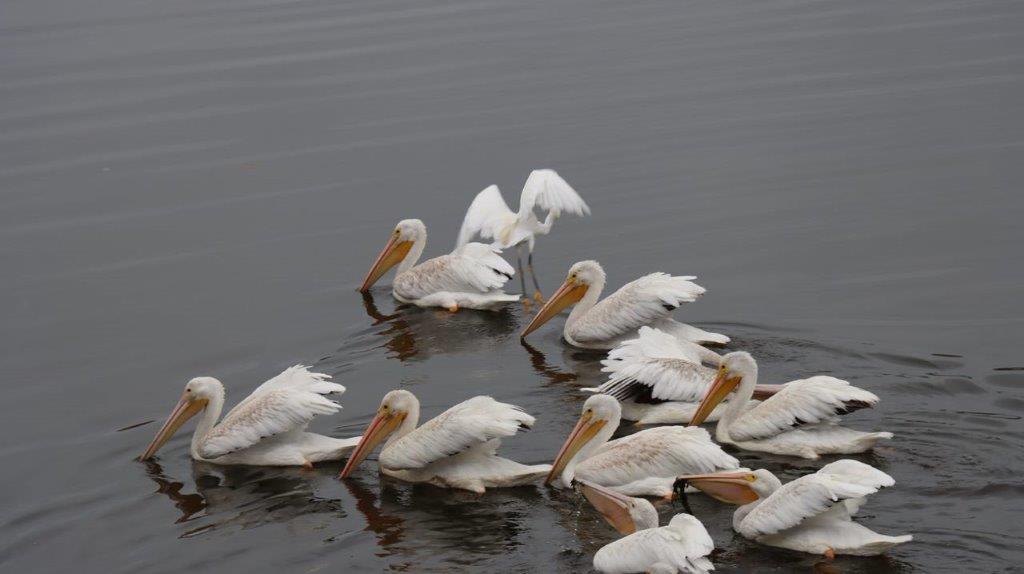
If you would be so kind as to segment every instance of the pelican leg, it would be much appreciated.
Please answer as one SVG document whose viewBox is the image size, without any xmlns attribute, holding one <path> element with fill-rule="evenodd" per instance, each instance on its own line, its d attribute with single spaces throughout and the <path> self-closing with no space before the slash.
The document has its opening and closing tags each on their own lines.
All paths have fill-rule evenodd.
<svg viewBox="0 0 1024 574">
<path fill-rule="evenodd" d="M 533 268 L 532 257 L 532 249 L 528 255 L 528 262 L 527 266 L 531 276 L 532 281 L 535 287 L 535 291 L 532 297 L 539 303 L 544 303 L 544 299 L 540 290 L 539 283 Z M 525 294 L 525 283 L 524 285 L 524 296 Z"/>
<path fill-rule="evenodd" d="M 521 254 L 522 244 L 515 245 L 518 271 L 520 277 L 521 285 L 522 301 L 525 307 L 529 308 L 531 301 L 526 295 L 526 281 Z"/>
</svg>

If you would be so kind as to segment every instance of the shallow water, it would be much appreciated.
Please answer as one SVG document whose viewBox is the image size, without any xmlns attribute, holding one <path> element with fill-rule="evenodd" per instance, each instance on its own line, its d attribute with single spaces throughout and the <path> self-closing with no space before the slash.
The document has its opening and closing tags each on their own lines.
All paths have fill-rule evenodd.
<svg viewBox="0 0 1024 574">
<path fill-rule="evenodd" d="M 135 462 L 157 425 L 122 428 L 164 417 L 189 377 L 207 373 L 225 380 L 232 403 L 289 364 L 309 363 L 347 386 L 342 414 L 315 422 L 314 429 L 341 437 L 360 433 L 385 391 L 404 386 L 422 398 L 425 417 L 478 393 L 521 405 L 539 418 L 535 430 L 505 442 L 503 452 L 526 463 L 550 462 L 578 412 L 581 388 L 601 382 L 596 355 L 570 350 L 558 341 L 560 318 L 521 345 L 516 335 L 528 318 L 518 306 L 498 314 L 444 313 L 397 307 L 383 285 L 366 300 L 354 290 L 397 219 L 419 216 L 432 232 L 427 255 L 449 250 L 472 194 L 494 182 L 514 197 L 531 167 L 554 166 L 587 198 L 595 213 L 587 221 L 564 217 L 538 245 L 537 270 L 549 293 L 576 259 L 595 258 L 604 263 L 612 288 L 652 270 L 697 274 L 710 292 L 677 315 L 725 334 L 759 358 L 766 383 L 827 371 L 880 394 L 880 406 L 848 417 L 855 428 L 892 430 L 897 437 L 863 459 L 893 474 L 898 485 L 872 498 L 861 520 L 884 533 L 914 532 L 916 540 L 881 558 L 842 558 L 827 567 L 813 557 L 759 547 L 732 535 L 729 509 L 696 496 L 689 501 L 716 541 L 718 571 L 1010 572 L 1024 560 L 1021 520 L 1024 386 L 1021 232 L 1024 125 L 1024 6 L 1017 2 L 945 1 L 556 2 L 251 0 L 41 0 L 0 6 L 0 298 L 0 374 L 6 399 L 0 404 L 0 570 L 11 572 L 414 571 L 587 571 L 593 551 L 615 537 L 585 504 L 563 492 L 531 487 L 472 495 L 380 480 L 371 463 L 342 483 L 335 464 L 315 469 L 216 468 L 189 461 L 186 433 L 170 442 L 153 464 Z M 742 460 L 792 479 L 821 464 L 745 453 Z"/>
</svg>

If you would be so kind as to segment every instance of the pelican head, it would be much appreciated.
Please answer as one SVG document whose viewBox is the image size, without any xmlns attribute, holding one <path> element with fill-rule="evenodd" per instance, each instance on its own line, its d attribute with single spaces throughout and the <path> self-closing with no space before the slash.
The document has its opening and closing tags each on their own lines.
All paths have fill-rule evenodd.
<svg viewBox="0 0 1024 574">
<path fill-rule="evenodd" d="M 649 501 L 639 498 L 633 498 L 606 487 L 584 480 L 576 480 L 581 492 L 594 507 L 620 534 L 627 535 L 639 530 L 658 527 L 658 512 Z"/>
<path fill-rule="evenodd" d="M 139 459 L 143 461 L 150 459 L 175 433 L 184 423 L 197 414 L 203 411 L 211 401 L 218 397 L 223 398 L 224 390 L 222 383 L 213 377 L 196 377 L 187 383 L 180 399 L 155 437 Z"/>
<path fill-rule="evenodd" d="M 740 506 L 747 504 L 766 497 L 781 487 L 781 483 L 776 476 L 766 469 L 759 469 L 751 471 L 746 470 L 682 476 L 679 479 L 720 501 Z"/>
<path fill-rule="evenodd" d="M 524 338 L 566 308 L 576 303 L 582 299 L 593 285 L 603 286 L 605 279 L 605 273 L 598 262 L 591 260 L 576 263 L 571 267 L 564 282 L 537 314 L 521 334 L 521 338 Z"/>
<path fill-rule="evenodd" d="M 580 452 L 585 447 L 589 444 L 594 444 L 598 446 L 611 435 L 618 426 L 621 416 L 621 406 L 617 400 L 609 395 L 599 394 L 592 396 L 585 401 L 579 420 L 558 453 L 551 470 L 545 480 L 545 484 L 549 484 L 558 477 L 562 475 L 566 468 Z M 573 477 L 569 476 L 563 476 L 563 483 L 568 485 Z"/>
<path fill-rule="evenodd" d="M 355 450 L 354 450 L 340 474 L 340 478 L 347 478 L 355 467 L 363 461 L 370 452 L 382 441 L 398 429 L 410 414 L 418 411 L 419 402 L 411 392 L 404 390 L 393 390 L 384 396 L 374 418 L 368 426 Z"/>
<path fill-rule="evenodd" d="M 749 353 L 742 351 L 728 353 L 723 356 L 717 375 L 690 422 L 690 426 L 700 425 L 714 409 L 720 403 L 737 387 L 744 378 L 757 379 L 757 366 L 755 361 Z"/>
<path fill-rule="evenodd" d="M 426 238 L 426 227 L 420 219 L 406 219 L 399 222 L 394 229 L 388 241 L 371 268 L 360 288 L 360 292 L 366 292 L 390 269 L 405 259 L 416 242 Z"/>
</svg>

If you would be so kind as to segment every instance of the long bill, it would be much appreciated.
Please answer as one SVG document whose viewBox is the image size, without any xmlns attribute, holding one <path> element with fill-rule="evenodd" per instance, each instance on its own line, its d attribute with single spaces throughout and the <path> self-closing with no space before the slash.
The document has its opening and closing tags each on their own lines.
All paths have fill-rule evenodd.
<svg viewBox="0 0 1024 574">
<path fill-rule="evenodd" d="M 541 326 L 567 307 L 581 300 L 587 291 L 587 285 L 570 281 L 566 281 L 539 311 L 533 319 L 521 333 L 521 338 L 524 338 Z"/>
<path fill-rule="evenodd" d="M 370 289 L 388 270 L 396 265 L 406 257 L 411 249 L 413 242 L 400 240 L 398 233 L 392 235 L 382 251 L 378 256 L 370 270 L 366 276 L 359 290 L 364 293 Z"/>
<path fill-rule="evenodd" d="M 785 388 L 786 384 L 756 384 L 752 396 L 753 399 L 762 401 L 767 400 Z"/>
<path fill-rule="evenodd" d="M 392 412 L 381 408 L 370 424 L 338 477 L 347 478 L 351 473 L 374 449 L 377 445 L 398 428 L 405 418 L 405 414 Z"/>
<path fill-rule="evenodd" d="M 612 526 L 622 535 L 628 535 L 636 531 L 637 527 L 629 511 L 629 497 L 616 491 L 588 481 L 577 480 L 581 492 L 594 507 L 606 520 Z"/>
<path fill-rule="evenodd" d="M 695 426 L 701 424 L 737 385 L 741 381 L 741 377 L 729 377 L 729 372 L 724 364 L 719 369 L 716 377 L 691 420 L 688 426 Z"/>
<path fill-rule="evenodd" d="M 741 506 L 753 502 L 760 498 L 750 485 L 758 479 L 752 472 L 746 471 L 727 472 L 681 476 L 677 478 L 720 501 Z"/>
<path fill-rule="evenodd" d="M 203 410 L 207 405 L 207 399 L 194 399 L 186 395 L 183 395 L 170 414 L 165 422 L 139 459 L 143 461 L 150 459 L 176 432 L 185 422 Z"/>
<path fill-rule="evenodd" d="M 549 484 L 563 472 L 566 466 L 584 445 L 591 440 L 603 427 L 607 421 L 603 420 L 592 421 L 593 413 L 587 412 L 581 416 L 570 435 L 559 451 L 554 462 L 551 470 L 547 476 L 544 483 Z"/>
</svg>

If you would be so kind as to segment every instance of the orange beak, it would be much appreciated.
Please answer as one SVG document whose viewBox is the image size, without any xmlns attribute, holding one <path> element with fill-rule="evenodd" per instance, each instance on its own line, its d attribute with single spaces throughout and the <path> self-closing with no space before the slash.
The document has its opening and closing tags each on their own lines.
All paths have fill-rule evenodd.
<svg viewBox="0 0 1024 574">
<path fill-rule="evenodd" d="M 544 483 L 549 484 L 563 472 L 565 467 L 585 444 L 591 440 L 603 427 L 607 421 L 603 420 L 592 421 L 593 414 L 587 412 L 582 415 L 569 437 L 559 451 L 554 462 L 551 470 L 547 476 Z"/>
<path fill-rule="evenodd" d="M 347 478 L 356 467 L 373 451 L 376 446 L 399 427 L 406 417 L 406 413 L 391 412 L 382 406 L 362 436 L 358 445 L 349 458 L 339 477 Z"/>
<path fill-rule="evenodd" d="M 538 312 L 534 318 L 521 333 L 521 340 L 541 326 L 564 309 L 576 303 L 587 293 L 588 285 L 567 280 Z"/>
<path fill-rule="evenodd" d="M 364 280 L 359 290 L 364 293 L 390 269 L 403 260 L 412 248 L 413 242 L 400 240 L 397 230 L 391 237 L 377 258 Z"/>
<path fill-rule="evenodd" d="M 151 458 L 175 433 L 185 422 L 203 410 L 207 405 L 207 399 L 195 399 L 183 393 L 183 395 L 153 440 L 140 457 L 139 461 L 145 461 Z"/>
<path fill-rule="evenodd" d="M 720 501 L 741 506 L 757 500 L 759 497 L 750 485 L 758 479 L 752 472 L 729 472 L 682 476 L 677 479 L 681 480 Z"/>
<path fill-rule="evenodd" d="M 763 401 L 773 396 L 782 390 L 787 385 L 783 384 L 757 384 L 755 387 L 752 398 L 758 400 Z"/>
<path fill-rule="evenodd" d="M 689 426 L 695 426 L 701 424 L 710 414 L 718 404 L 722 402 L 725 398 L 741 381 L 741 377 L 729 377 L 726 365 L 720 366 L 716 377 L 689 424 Z"/>
<path fill-rule="evenodd" d="M 635 523 L 629 512 L 630 497 L 608 488 L 587 481 L 577 480 L 582 493 L 594 507 L 620 534 L 625 535 L 631 534 L 637 530 Z"/>
</svg>

